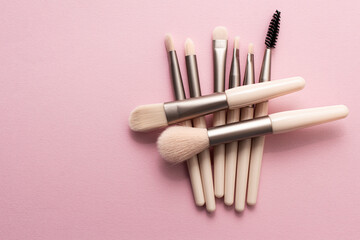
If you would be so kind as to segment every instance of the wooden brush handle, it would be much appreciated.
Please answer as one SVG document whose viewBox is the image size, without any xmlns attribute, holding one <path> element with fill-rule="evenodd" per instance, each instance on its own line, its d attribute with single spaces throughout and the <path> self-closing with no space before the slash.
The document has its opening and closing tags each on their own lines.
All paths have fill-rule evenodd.
<svg viewBox="0 0 360 240">
<path fill-rule="evenodd" d="M 209 149 L 207 149 L 202 152 L 198 154 L 201 175 L 204 193 L 206 206 L 207 211 L 211 212 L 215 211 L 216 208 L 213 183 L 212 170 L 211 162 L 210 153 Z M 206 128 L 206 122 L 204 117 L 200 117 L 193 120 L 194 126 L 194 127 L 199 128 Z"/>
<path fill-rule="evenodd" d="M 215 190 L 215 196 L 219 198 L 223 197 L 224 195 L 224 182 L 225 160 L 225 144 L 221 144 L 214 147 L 214 168 Z M 213 122 L 213 126 L 218 126 L 225 125 L 226 123 L 226 111 L 222 111 L 214 113 Z"/>
<path fill-rule="evenodd" d="M 255 205 L 256 203 L 258 192 L 261 168 L 265 138 L 264 136 L 260 136 L 252 139 L 252 146 L 251 150 L 250 163 L 248 183 L 247 200 L 247 204 L 251 205 Z M 268 115 L 268 101 L 257 104 L 256 106 L 254 118 L 256 118 Z"/>
<path fill-rule="evenodd" d="M 188 160 L 187 161 L 187 165 L 190 178 L 191 185 L 196 206 L 203 206 L 205 203 L 203 188 L 203 184 L 202 183 L 200 170 L 198 158 L 197 156 L 194 156 Z M 192 127 L 191 121 L 189 120 L 184 122 L 183 122 L 179 125 L 190 127 Z"/>
<path fill-rule="evenodd" d="M 249 166 L 251 147 L 251 139 L 247 139 L 239 141 L 238 150 L 238 161 L 236 173 L 236 179 L 235 202 L 235 210 L 239 212 L 243 211 L 245 207 L 246 195 L 247 183 Z M 252 119 L 254 115 L 254 108 L 251 107 L 241 108 L 241 121 Z"/>
<path fill-rule="evenodd" d="M 235 181 L 236 170 L 237 158 L 238 146 L 238 142 L 232 142 L 227 144 L 226 143 L 225 149 L 226 147 L 225 168 L 225 184 L 224 201 L 226 205 L 232 205 L 234 201 Z M 227 113 L 227 124 L 238 122 L 239 122 L 240 118 L 240 109 L 237 109 L 233 110 L 229 110 Z"/>
</svg>

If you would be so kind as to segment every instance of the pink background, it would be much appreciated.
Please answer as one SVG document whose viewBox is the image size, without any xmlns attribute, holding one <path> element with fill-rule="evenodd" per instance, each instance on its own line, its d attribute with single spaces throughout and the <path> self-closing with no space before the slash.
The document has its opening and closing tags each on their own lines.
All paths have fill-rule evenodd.
<svg viewBox="0 0 360 240">
<path fill-rule="evenodd" d="M 135 1 L 131 0 L 73 1 L 1 1 L 0 8 L 0 185 L 0 239 L 259 239 L 360 239 L 360 203 L 359 120 L 358 103 L 359 99 L 360 7 L 359 1 L 313 1 L 247 1 L 243 0 L 225 1 Z M 211 33 L 215 26 L 222 25 L 228 27 L 231 49 L 234 36 L 240 35 L 242 71 L 248 42 L 253 42 L 255 46 L 256 75 L 258 75 L 264 49 L 264 39 L 268 24 L 275 9 L 282 10 L 282 22 L 278 44 L 273 56 L 272 79 L 300 75 L 306 79 L 307 85 L 303 91 L 271 101 L 270 112 L 345 103 L 352 111 L 347 119 L 313 128 L 267 138 L 258 204 L 239 215 L 218 200 L 216 214 L 210 215 L 202 208 L 195 208 L 185 165 L 171 166 L 159 158 L 155 144 L 158 133 L 146 134 L 131 133 L 127 124 L 129 113 L 136 105 L 173 100 L 163 40 L 165 33 L 171 32 L 175 39 L 187 92 L 183 47 L 186 37 L 191 36 L 196 43 L 203 94 L 212 93 Z"/>
</svg>

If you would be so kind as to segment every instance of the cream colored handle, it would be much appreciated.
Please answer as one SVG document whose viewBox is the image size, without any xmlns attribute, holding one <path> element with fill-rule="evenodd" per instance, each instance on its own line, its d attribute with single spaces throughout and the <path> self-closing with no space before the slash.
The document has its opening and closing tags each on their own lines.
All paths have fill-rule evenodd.
<svg viewBox="0 0 360 240">
<path fill-rule="evenodd" d="M 214 170 L 215 196 L 219 198 L 223 197 L 224 195 L 224 183 L 225 161 L 225 144 L 221 144 L 214 147 Z M 226 123 L 226 111 L 222 111 L 214 113 L 213 122 L 213 126 L 218 126 L 225 125 Z"/>
<path fill-rule="evenodd" d="M 252 139 L 252 144 L 251 148 L 250 161 L 248 182 L 247 199 L 247 205 L 255 205 L 257 200 L 260 177 L 262 160 L 265 141 L 265 136 L 261 136 Z M 254 118 L 256 118 L 268 115 L 268 101 L 257 104 L 255 110 Z"/>
<path fill-rule="evenodd" d="M 344 118 L 348 115 L 349 109 L 344 105 L 333 105 L 335 106 L 330 106 L 298 110 L 282 112 L 269 115 L 272 123 L 273 133 L 281 133 L 291 131 L 298 129 L 312 126 Z"/>
<path fill-rule="evenodd" d="M 236 173 L 236 179 L 235 202 L 235 210 L 240 212 L 244 210 L 245 207 L 246 193 L 248 174 L 248 170 L 250 158 L 251 146 L 251 139 L 247 139 L 239 141 L 238 152 L 238 161 Z M 254 108 L 251 107 L 241 108 L 241 121 L 252 119 L 254 115 Z"/>
<path fill-rule="evenodd" d="M 234 201 L 235 181 L 236 168 L 237 160 L 238 142 L 232 142 L 225 145 L 225 151 L 226 149 L 225 158 L 225 182 L 224 199 L 224 203 L 229 206 L 233 204 Z M 227 124 L 238 122 L 239 122 L 240 118 L 240 109 L 237 109 L 233 110 L 229 110 L 227 113 Z"/>
<path fill-rule="evenodd" d="M 293 78 L 288 78 L 266 82 L 250 85 L 233 88 L 225 91 L 227 98 L 229 109 L 234 109 L 243 107 L 247 106 L 251 104 L 259 103 L 264 101 L 300 90 L 304 88 L 305 84 L 305 80 L 300 77 L 291 77 Z"/>
<path fill-rule="evenodd" d="M 191 185 L 196 206 L 203 206 L 205 203 L 203 188 L 203 184 L 202 183 L 200 170 L 198 158 L 197 156 L 194 156 L 188 160 L 187 161 L 187 165 L 190 178 Z M 192 127 L 192 124 L 190 120 L 183 122 L 179 125 L 190 127 Z"/>
<path fill-rule="evenodd" d="M 202 152 L 198 154 L 201 176 L 202 180 L 205 199 L 206 207 L 207 211 L 211 212 L 215 211 L 216 207 L 214 192 L 214 187 L 213 183 L 212 170 L 211 162 L 210 153 L 209 149 L 207 149 Z M 206 128 L 206 122 L 204 117 L 200 117 L 193 120 L 194 126 L 194 127 L 199 128 Z"/>
</svg>

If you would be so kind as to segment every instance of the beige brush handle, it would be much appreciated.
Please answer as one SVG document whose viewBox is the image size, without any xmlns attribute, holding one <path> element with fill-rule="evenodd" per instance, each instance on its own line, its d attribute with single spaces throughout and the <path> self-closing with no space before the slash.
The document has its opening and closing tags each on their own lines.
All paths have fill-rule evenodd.
<svg viewBox="0 0 360 240">
<path fill-rule="evenodd" d="M 200 170 L 198 158 L 196 155 L 188 160 L 187 161 L 187 165 L 190 178 L 191 185 L 196 206 L 203 206 L 205 203 L 203 188 L 203 184 L 202 183 Z M 188 127 L 192 127 L 191 121 L 189 119 L 188 121 L 182 122 L 180 125 Z"/>
<path fill-rule="evenodd" d="M 265 136 L 261 136 L 252 139 L 252 144 L 250 160 L 248 183 L 247 200 L 247 204 L 251 205 L 255 205 L 256 203 L 258 192 L 260 176 L 264 145 L 265 141 Z M 268 115 L 268 101 L 257 104 L 255 110 L 254 118 L 256 118 Z"/>
<path fill-rule="evenodd" d="M 230 109 L 245 107 L 251 104 L 259 103 L 264 101 L 300 90 L 304 88 L 305 82 L 303 78 L 299 77 L 288 78 L 260 83 L 258 84 L 243 86 L 226 90 L 227 101 Z"/>
<path fill-rule="evenodd" d="M 211 162 L 210 153 L 209 149 L 207 149 L 198 154 L 201 176 L 202 180 L 205 199 L 206 207 L 207 211 L 211 212 L 215 211 L 216 207 L 214 192 L 214 187 L 213 183 L 212 170 Z M 200 117 L 193 120 L 194 126 L 194 127 L 199 128 L 206 128 L 206 122 L 204 117 Z"/>
<path fill-rule="evenodd" d="M 225 161 L 225 144 L 221 144 L 214 147 L 214 170 L 215 196 L 219 198 L 220 198 L 224 196 L 224 183 Z M 213 122 L 213 127 L 218 126 L 225 125 L 226 123 L 226 111 L 222 111 L 214 113 Z"/>
<path fill-rule="evenodd" d="M 232 205 L 234 201 L 235 181 L 236 170 L 237 158 L 238 142 L 233 142 L 226 144 L 225 149 L 226 147 L 225 168 L 225 184 L 224 201 L 226 205 Z M 240 109 L 237 109 L 233 110 L 229 110 L 227 113 L 227 124 L 238 122 L 239 122 L 240 118 Z"/>
<path fill-rule="evenodd" d="M 235 210 L 240 212 L 244 210 L 245 206 L 246 194 L 248 174 L 250 157 L 251 147 L 251 139 L 247 139 L 239 141 L 238 152 L 238 160 L 236 176 L 236 180 L 235 201 Z M 252 107 L 241 108 L 241 121 L 252 119 L 254 115 L 254 108 Z"/>
<path fill-rule="evenodd" d="M 273 132 L 275 134 L 282 133 L 316 125 L 344 118 L 347 116 L 349 111 L 347 107 L 343 105 L 333 105 L 335 106 L 330 106 L 314 108 L 305 109 L 289 111 L 277 113 L 269 115 L 270 119 L 271 119 Z"/>
</svg>

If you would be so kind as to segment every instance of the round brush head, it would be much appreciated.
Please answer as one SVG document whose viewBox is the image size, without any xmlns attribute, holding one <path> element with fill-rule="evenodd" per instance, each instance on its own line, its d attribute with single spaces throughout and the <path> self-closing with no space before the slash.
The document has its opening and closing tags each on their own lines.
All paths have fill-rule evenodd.
<svg viewBox="0 0 360 240">
<path fill-rule="evenodd" d="M 161 156 L 167 161 L 173 163 L 179 163 L 188 159 L 204 150 L 209 147 L 209 141 L 207 131 L 207 129 L 201 128 L 194 128 L 179 126 L 175 126 L 167 129 L 162 133 L 158 139 L 157 144 L 158 150 Z"/>
</svg>

